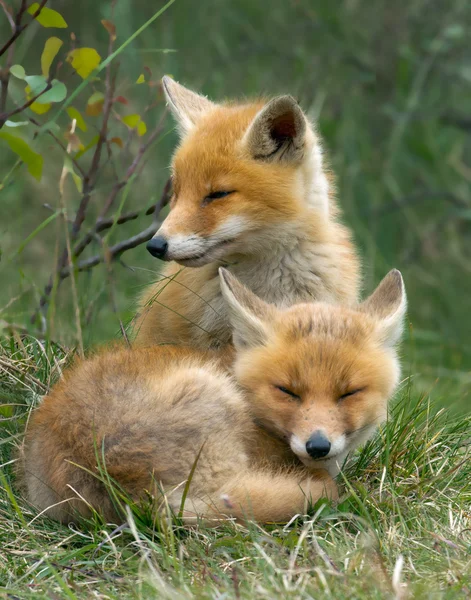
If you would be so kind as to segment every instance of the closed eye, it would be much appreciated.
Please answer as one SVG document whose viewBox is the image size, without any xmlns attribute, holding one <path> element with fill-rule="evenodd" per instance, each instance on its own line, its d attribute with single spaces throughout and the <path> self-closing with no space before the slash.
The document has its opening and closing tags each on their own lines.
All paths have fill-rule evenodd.
<svg viewBox="0 0 471 600">
<path fill-rule="evenodd" d="M 204 204 L 207 204 L 214 200 L 223 198 L 235 192 L 235 190 L 231 190 L 227 191 L 218 191 L 212 192 L 203 199 Z"/>
<path fill-rule="evenodd" d="M 367 388 L 358 388 L 345 393 L 339 397 L 339 400 L 342 400 L 346 398 L 357 394 L 365 390 Z"/>
<path fill-rule="evenodd" d="M 290 390 L 282 386 L 276 385 L 274 387 L 283 393 L 297 400 L 301 400 L 301 397 L 297 394 Z"/>
</svg>

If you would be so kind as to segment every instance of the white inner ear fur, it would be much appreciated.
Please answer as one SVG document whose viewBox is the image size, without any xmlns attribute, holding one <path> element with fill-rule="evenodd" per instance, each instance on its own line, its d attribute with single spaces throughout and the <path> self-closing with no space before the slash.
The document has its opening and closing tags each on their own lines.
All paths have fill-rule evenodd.
<svg viewBox="0 0 471 600">
<path fill-rule="evenodd" d="M 361 310 L 368 313 L 377 319 L 378 323 L 378 330 L 384 345 L 388 347 L 393 347 L 398 343 L 402 335 L 404 326 L 404 321 L 407 308 L 407 300 L 404 283 L 400 272 L 396 270 L 392 270 L 386 276 L 371 295 L 361 306 Z"/>
<path fill-rule="evenodd" d="M 262 301 L 251 292 L 245 288 L 231 275 L 223 269 L 219 269 L 221 291 L 228 308 L 229 319 L 233 329 L 233 341 L 236 348 L 253 347 L 259 346 L 264 344 L 268 337 L 268 325 L 245 305 L 244 300 L 262 303 Z"/>
<path fill-rule="evenodd" d="M 383 344 L 388 347 L 393 347 L 397 345 L 401 339 L 403 334 L 406 309 L 406 298 L 404 294 L 402 303 L 397 310 L 389 316 L 382 319 L 379 323 L 379 328 L 381 335 Z"/>
<path fill-rule="evenodd" d="M 167 102 L 172 112 L 176 119 L 180 129 L 180 133 L 184 135 L 188 134 L 193 128 L 198 119 L 205 113 L 214 108 L 215 104 L 203 96 L 192 91 L 171 79 L 167 76 L 162 77 L 162 85 Z"/>
</svg>

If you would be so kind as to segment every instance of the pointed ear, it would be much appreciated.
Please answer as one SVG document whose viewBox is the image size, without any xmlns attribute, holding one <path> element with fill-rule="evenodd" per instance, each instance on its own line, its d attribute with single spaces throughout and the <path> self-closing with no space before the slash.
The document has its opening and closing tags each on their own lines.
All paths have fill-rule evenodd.
<svg viewBox="0 0 471 600">
<path fill-rule="evenodd" d="M 269 335 L 270 330 L 269 323 L 274 317 L 274 307 L 264 302 L 239 282 L 230 272 L 223 268 L 219 268 L 220 284 L 222 293 L 228 308 L 229 317 L 233 330 L 233 340 L 234 344 L 237 349 L 242 348 L 254 347 L 264 345 Z"/>
<path fill-rule="evenodd" d="M 394 269 L 390 271 L 367 300 L 360 305 L 360 310 L 369 314 L 376 318 L 379 323 L 380 332 L 383 342 L 387 346 L 394 346 L 400 339 L 402 335 L 405 315 L 407 307 L 407 302 L 404 283 L 400 272 Z"/>
<path fill-rule="evenodd" d="M 304 156 L 306 127 L 306 118 L 293 96 L 286 95 L 272 99 L 255 117 L 245 134 L 243 142 L 253 158 L 267 161 L 300 162 Z"/>
<path fill-rule="evenodd" d="M 203 96 L 196 93 L 188 89 L 176 82 L 168 76 L 162 77 L 162 84 L 167 102 L 179 126 L 181 133 L 185 135 L 192 129 L 201 115 L 215 107 L 216 105 Z"/>
</svg>

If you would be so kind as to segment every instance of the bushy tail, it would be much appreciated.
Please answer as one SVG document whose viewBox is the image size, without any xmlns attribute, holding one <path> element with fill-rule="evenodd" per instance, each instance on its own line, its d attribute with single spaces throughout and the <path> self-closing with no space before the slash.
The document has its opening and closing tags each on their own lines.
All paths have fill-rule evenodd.
<svg viewBox="0 0 471 600">
<path fill-rule="evenodd" d="M 261 471 L 255 471 L 246 474 L 242 474 L 230 480 L 216 493 L 204 500 L 187 499 L 184 512 L 184 520 L 189 524 L 195 523 L 202 520 L 207 525 L 219 523 L 230 518 L 234 518 L 238 521 L 253 520 L 259 522 L 287 522 L 297 514 L 305 514 L 310 504 L 314 503 L 320 498 L 325 497 L 333 500 L 337 499 L 337 487 L 332 478 L 325 472 L 300 478 L 299 472 L 273 473 Z"/>
</svg>

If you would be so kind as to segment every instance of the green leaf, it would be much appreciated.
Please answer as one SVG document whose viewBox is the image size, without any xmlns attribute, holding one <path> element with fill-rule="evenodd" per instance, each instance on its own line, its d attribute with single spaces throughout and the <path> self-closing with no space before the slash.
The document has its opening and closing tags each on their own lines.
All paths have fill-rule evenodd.
<svg viewBox="0 0 471 600">
<path fill-rule="evenodd" d="M 94 48 L 78 48 L 69 52 L 67 60 L 81 77 L 85 79 L 97 68 L 101 61 L 101 57 Z"/>
<path fill-rule="evenodd" d="M 67 107 L 67 113 L 69 116 L 71 120 L 76 120 L 76 124 L 79 129 L 84 132 L 86 132 L 88 128 L 87 127 L 86 123 L 81 114 L 77 109 L 73 107 L 69 107 L 68 109 Z"/>
<path fill-rule="evenodd" d="M 19 79 L 24 79 L 26 74 L 24 67 L 18 64 L 15 64 L 10 67 L 10 73 L 14 76 Z"/>
<path fill-rule="evenodd" d="M 74 167 L 72 161 L 69 156 L 65 156 L 64 166 L 67 172 L 70 173 L 76 186 L 79 193 L 82 193 L 83 187 L 83 182 L 79 175 L 75 172 Z"/>
<path fill-rule="evenodd" d="M 137 84 L 140 84 L 145 83 L 145 78 L 144 74 L 140 74 L 140 75 L 136 81 Z"/>
<path fill-rule="evenodd" d="M 63 101 L 67 95 L 67 90 L 65 85 L 61 82 L 57 80 L 53 80 L 51 89 L 46 92 L 36 100 L 36 103 L 41 104 L 45 104 Z"/>
<path fill-rule="evenodd" d="M 43 7 L 39 15 L 35 19 L 39 24 L 46 28 L 67 28 L 68 25 L 60 13 L 52 9 L 45 7 Z M 29 14 L 33 15 L 37 10 L 41 6 L 36 2 L 29 6 L 27 10 Z"/>
<path fill-rule="evenodd" d="M 35 101 L 35 104 L 45 105 L 54 102 L 61 102 L 66 98 L 67 92 L 66 86 L 61 82 L 55 79 L 51 82 L 52 87 Z M 27 96 L 31 97 L 39 94 L 44 91 L 48 84 L 44 76 L 42 75 L 35 75 L 33 76 L 26 76 L 24 80 L 28 83 L 28 87 L 26 90 Z"/>
<path fill-rule="evenodd" d="M 43 91 L 47 86 L 47 82 L 46 78 L 42 75 L 34 75 L 30 76 L 25 76 L 24 79 L 30 88 L 27 92 L 31 97 L 37 95 Z"/>
<path fill-rule="evenodd" d="M 25 140 L 10 133 L 0 131 L 0 138 L 6 141 L 13 152 L 17 154 L 26 165 L 30 174 L 38 180 L 41 179 L 43 164 L 43 157 L 39 154 L 33 151 Z"/>
<path fill-rule="evenodd" d="M 48 77 L 49 73 L 50 67 L 52 63 L 63 43 L 59 38 L 55 37 L 50 37 L 46 42 L 43 52 L 41 56 L 41 65 L 42 73 L 44 77 Z"/>
</svg>

